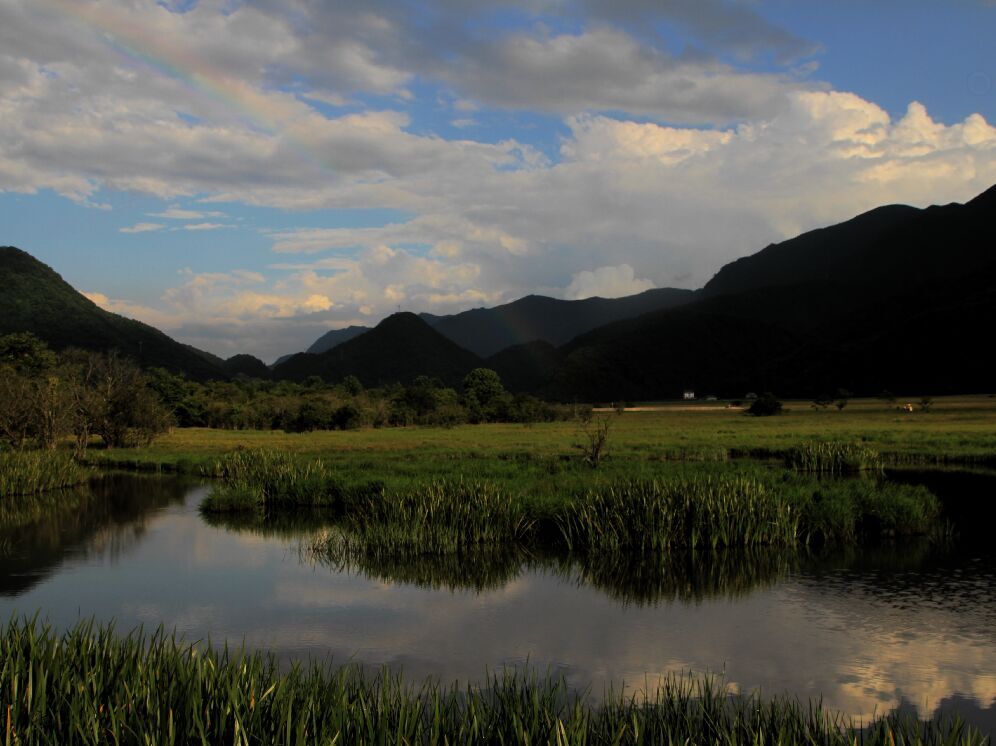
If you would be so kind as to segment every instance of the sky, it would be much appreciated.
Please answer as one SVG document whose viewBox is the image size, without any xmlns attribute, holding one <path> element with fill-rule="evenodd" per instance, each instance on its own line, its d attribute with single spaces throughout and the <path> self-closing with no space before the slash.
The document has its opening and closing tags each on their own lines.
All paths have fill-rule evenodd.
<svg viewBox="0 0 996 746">
<path fill-rule="evenodd" d="M 0 245 L 15 245 L 38 257 L 102 307 L 157 326 L 178 339 L 225 357 L 246 351 L 267 361 L 305 348 L 327 329 L 373 323 L 397 310 L 451 313 L 540 293 L 562 298 L 617 297 L 656 287 L 700 287 L 725 263 L 802 232 L 890 202 L 917 205 L 967 201 L 996 181 L 996 0 L 838 0 L 364 0 L 0 0 Z"/>
</svg>

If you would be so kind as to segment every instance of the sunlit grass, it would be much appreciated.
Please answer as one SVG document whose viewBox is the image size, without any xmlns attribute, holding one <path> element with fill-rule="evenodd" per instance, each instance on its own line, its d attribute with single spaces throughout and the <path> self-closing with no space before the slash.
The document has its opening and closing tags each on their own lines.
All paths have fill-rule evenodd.
<svg viewBox="0 0 996 746">
<path fill-rule="evenodd" d="M 683 405 L 660 411 L 608 414 L 613 421 L 602 469 L 623 474 L 632 467 L 669 461 L 722 461 L 742 453 L 782 457 L 814 441 L 859 444 L 878 453 L 883 464 L 996 463 L 996 397 L 939 397 L 930 412 L 896 412 L 896 405 L 876 400 L 853 400 L 844 411 L 813 409 L 808 402 L 786 402 L 786 413 L 775 417 L 750 417 L 737 410 L 705 408 L 690 412 Z M 539 476 L 576 458 L 577 427 L 568 421 L 525 426 L 514 424 L 463 425 L 451 428 L 410 427 L 288 434 L 281 431 L 230 431 L 180 428 L 147 448 L 124 451 L 90 451 L 91 461 L 135 468 L 192 471 L 210 468 L 211 461 L 238 447 L 272 449 L 320 458 L 339 470 L 376 469 L 378 479 L 402 481 L 422 464 L 432 463 L 440 477 L 467 475 L 477 478 L 505 477 L 525 467 Z"/>
</svg>

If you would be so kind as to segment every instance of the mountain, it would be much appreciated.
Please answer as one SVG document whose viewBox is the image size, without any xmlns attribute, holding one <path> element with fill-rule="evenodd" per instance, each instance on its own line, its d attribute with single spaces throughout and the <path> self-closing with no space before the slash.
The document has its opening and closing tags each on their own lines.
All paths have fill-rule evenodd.
<svg viewBox="0 0 996 746">
<path fill-rule="evenodd" d="M 224 360 L 224 368 L 227 373 L 234 377 L 245 377 L 245 378 L 266 380 L 270 378 L 271 374 L 270 368 L 258 358 L 248 354 L 239 354 Z"/>
<path fill-rule="evenodd" d="M 996 186 L 970 202 L 919 209 L 901 206 L 878 208 L 846 222 L 806 233 L 724 266 L 703 289 L 697 300 L 680 308 L 606 326 L 579 337 L 560 349 L 565 360 L 544 389 L 549 396 L 592 399 L 677 397 L 682 388 L 736 396 L 767 389 L 786 396 L 809 396 L 841 388 L 872 396 L 886 389 L 902 394 L 992 391 L 993 377 L 984 350 L 996 324 Z"/>
<path fill-rule="evenodd" d="M 563 300 L 537 295 L 530 295 L 510 303 L 492 308 L 479 308 L 448 316 L 420 315 L 434 328 L 452 341 L 482 357 L 489 357 L 506 348 L 535 341 L 544 341 L 558 347 L 580 334 L 613 321 L 634 317 L 652 311 L 675 307 L 689 302 L 696 296 L 693 290 L 664 288 L 649 290 L 635 295 L 613 299 L 595 297 L 582 300 Z"/>
<path fill-rule="evenodd" d="M 368 331 L 371 328 L 363 326 L 351 326 L 341 329 L 334 329 L 330 330 L 324 334 L 309 347 L 306 352 L 314 354 L 319 354 L 335 347 Z"/>
<path fill-rule="evenodd" d="M 75 290 L 52 269 L 22 250 L 12 247 L 0 247 L 0 275 L 4 289 L 0 296 L 0 335 L 16 332 L 31 332 L 57 350 L 72 347 L 101 351 L 115 349 L 146 367 L 161 367 L 174 372 L 181 372 L 199 380 L 228 378 L 220 358 L 176 341 L 151 326 L 104 310 Z"/>
<path fill-rule="evenodd" d="M 299 353 L 273 369 L 274 378 L 301 381 L 315 374 L 330 382 L 337 382 L 350 375 L 354 375 L 366 386 L 370 387 L 394 383 L 409 383 L 421 374 L 438 378 L 447 385 L 458 386 L 468 371 L 484 364 L 480 358 L 449 340 L 413 313 L 404 312 L 391 315 L 371 330 L 322 353 Z"/>
<path fill-rule="evenodd" d="M 452 315 L 418 314 L 422 319 L 451 341 L 483 358 L 487 358 L 507 348 L 541 340 L 555 346 L 562 345 L 579 334 L 611 322 L 636 316 L 651 311 L 674 307 L 691 301 L 696 296 L 692 290 L 665 288 L 649 290 L 636 295 L 613 299 L 595 297 L 582 300 L 570 301 L 535 295 L 530 295 L 510 303 L 490 308 L 478 308 Z M 308 348 L 307 352 L 318 354 L 369 331 L 369 327 L 352 326 L 328 331 Z M 292 356 L 288 355 L 276 360 L 275 367 Z"/>
<path fill-rule="evenodd" d="M 485 366 L 497 372 L 506 388 L 514 392 L 535 393 L 548 387 L 564 362 L 564 354 L 550 343 L 543 341 L 534 341 L 527 343 L 508 347 L 486 359 Z"/>
</svg>

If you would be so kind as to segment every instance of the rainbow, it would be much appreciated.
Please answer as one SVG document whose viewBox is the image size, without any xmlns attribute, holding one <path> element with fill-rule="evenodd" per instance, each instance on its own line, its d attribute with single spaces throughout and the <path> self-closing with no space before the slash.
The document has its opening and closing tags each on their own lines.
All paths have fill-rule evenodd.
<svg viewBox="0 0 996 746">
<path fill-rule="evenodd" d="M 170 43 L 168 36 L 153 33 L 148 26 L 136 22 L 124 13 L 96 4 L 74 0 L 43 0 L 46 4 L 75 19 L 96 32 L 107 46 L 114 50 L 132 66 L 180 83 L 189 91 L 218 103 L 234 113 L 254 130 L 270 135 L 281 135 L 312 164 L 323 165 L 320 155 L 298 138 L 292 137 L 285 126 L 287 122 L 275 115 L 273 100 L 242 81 L 225 73 L 191 51 Z"/>
</svg>

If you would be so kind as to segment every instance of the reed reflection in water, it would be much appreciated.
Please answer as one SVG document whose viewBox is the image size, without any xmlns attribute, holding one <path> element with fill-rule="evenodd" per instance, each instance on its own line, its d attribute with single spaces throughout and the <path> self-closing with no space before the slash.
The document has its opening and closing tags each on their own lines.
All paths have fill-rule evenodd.
<svg viewBox="0 0 996 746">
<path fill-rule="evenodd" d="M 635 691 L 670 671 L 725 672 L 727 681 L 741 689 L 823 698 L 828 705 L 861 717 L 910 702 L 925 712 L 953 704 L 981 725 L 992 721 L 996 691 L 992 661 L 996 659 L 996 558 L 988 542 L 907 542 L 831 553 L 709 552 L 666 556 L 666 561 L 643 563 L 540 554 L 513 547 L 496 557 L 482 554 L 441 561 L 434 557 L 392 559 L 348 551 L 320 562 L 306 551 L 319 533 L 335 530 L 333 515 L 299 514 L 294 519 L 206 524 L 196 510 L 205 488 L 188 488 L 173 480 L 122 480 L 105 503 L 71 510 L 45 525 L 27 526 L 13 540 L 18 551 L 0 559 L 0 617 L 37 612 L 63 629 L 82 618 L 115 619 L 119 630 L 163 624 L 190 640 L 227 640 L 273 651 L 284 661 L 316 658 L 403 670 L 407 678 L 476 681 L 506 665 L 549 669 L 596 696 L 609 684 Z"/>
</svg>

